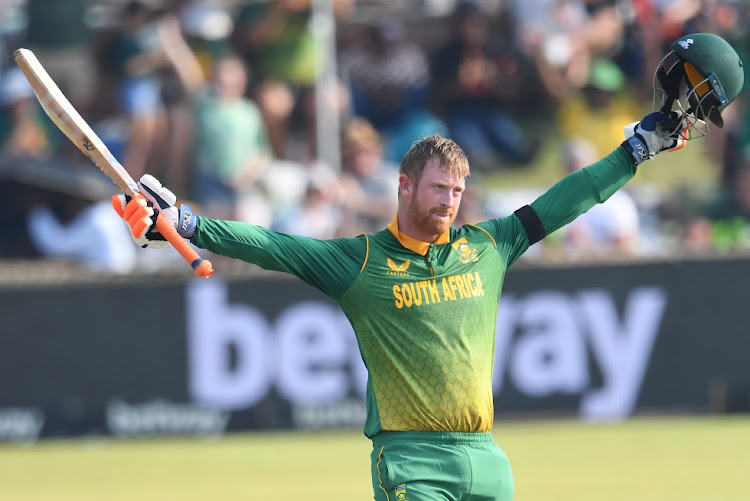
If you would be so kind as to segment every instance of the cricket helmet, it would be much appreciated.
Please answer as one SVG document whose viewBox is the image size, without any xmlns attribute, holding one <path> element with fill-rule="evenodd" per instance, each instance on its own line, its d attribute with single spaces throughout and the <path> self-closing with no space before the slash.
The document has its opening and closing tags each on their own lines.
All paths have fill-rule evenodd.
<svg viewBox="0 0 750 501">
<path fill-rule="evenodd" d="M 682 123 L 677 127 L 682 130 L 681 135 L 686 139 L 691 139 L 694 135 L 703 136 L 707 134 L 709 121 L 721 128 L 724 124 L 721 112 L 739 95 L 744 83 L 744 73 L 742 61 L 732 46 L 719 36 L 708 33 L 694 33 L 682 37 L 670 44 L 671 51 L 662 59 L 656 70 L 654 80 L 654 107 L 664 111 L 671 111 L 676 102 L 683 119 Z"/>
</svg>

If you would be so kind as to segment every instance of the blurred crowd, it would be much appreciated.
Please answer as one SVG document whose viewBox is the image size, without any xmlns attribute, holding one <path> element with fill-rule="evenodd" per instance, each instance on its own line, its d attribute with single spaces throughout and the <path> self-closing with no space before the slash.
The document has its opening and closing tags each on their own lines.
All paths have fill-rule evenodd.
<svg viewBox="0 0 750 501">
<path fill-rule="evenodd" d="M 103 192 L 78 165 L 85 160 L 45 116 L 12 59 L 16 47 L 31 48 L 59 86 L 134 178 L 150 172 L 203 215 L 247 221 L 280 231 L 325 238 L 380 231 L 395 215 L 399 160 L 414 140 L 435 133 L 456 139 L 469 156 L 473 174 L 459 216 L 460 224 L 503 215 L 530 201 L 531 192 L 501 193 L 491 182 L 503 173 L 533 168 L 545 152 L 559 157 L 559 176 L 597 161 L 623 140 L 623 126 L 651 111 L 654 69 L 671 41 L 688 32 L 711 32 L 726 38 L 747 62 L 750 7 L 742 0 L 430 0 L 395 2 L 384 0 L 65 0 L 15 0 L 13 12 L 0 10 L 0 201 L 0 258 L 53 257 L 81 261 L 109 271 L 129 271 L 138 258 Z M 527 258 L 604 259 L 676 252 L 724 252 L 750 249 L 750 116 L 745 91 L 725 113 L 725 127 L 702 139 L 708 168 L 716 168 L 717 187 L 664 200 L 636 194 L 628 186 L 537 247 Z M 335 156 L 322 154 L 323 138 L 335 139 Z M 48 177 L 44 167 L 52 163 L 69 176 Z M 665 245 L 662 230 L 669 224 L 674 239 Z"/>
</svg>

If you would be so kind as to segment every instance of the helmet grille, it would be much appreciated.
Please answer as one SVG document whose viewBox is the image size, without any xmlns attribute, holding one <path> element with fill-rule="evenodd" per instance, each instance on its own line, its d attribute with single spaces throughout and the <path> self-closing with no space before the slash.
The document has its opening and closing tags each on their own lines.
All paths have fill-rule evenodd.
<svg viewBox="0 0 750 501">
<path fill-rule="evenodd" d="M 719 127 L 723 127 L 723 121 L 719 109 L 727 101 L 721 85 L 714 74 L 704 77 L 698 69 L 690 62 L 684 60 L 677 52 L 672 51 L 665 56 L 657 67 L 654 78 L 654 110 L 658 109 L 666 112 L 671 111 L 676 106 L 682 117 L 682 122 L 680 126 L 669 134 L 678 134 L 687 140 L 706 135 L 709 129 L 709 120 Z"/>
</svg>

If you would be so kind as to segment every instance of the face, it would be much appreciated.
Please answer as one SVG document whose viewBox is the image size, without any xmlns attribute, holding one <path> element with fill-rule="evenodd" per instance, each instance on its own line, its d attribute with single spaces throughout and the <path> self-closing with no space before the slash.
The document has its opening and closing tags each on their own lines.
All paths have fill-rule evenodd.
<svg viewBox="0 0 750 501">
<path fill-rule="evenodd" d="M 485 42 L 487 38 L 487 31 L 484 19 L 477 15 L 468 15 L 460 24 L 460 33 L 464 42 L 470 46 L 475 47 L 481 47 Z"/>
<path fill-rule="evenodd" d="M 461 199 L 465 186 L 465 178 L 449 174 L 436 160 L 429 160 L 426 165 L 421 178 L 416 185 L 408 175 L 402 174 L 400 179 L 402 195 L 402 200 L 405 205 L 405 212 L 406 220 L 402 221 L 408 229 L 406 234 L 424 241 L 432 242 L 441 234 L 447 231 L 455 220 L 458 212 Z"/>
<path fill-rule="evenodd" d="M 379 148 L 375 147 L 356 146 L 346 150 L 344 156 L 344 160 L 346 165 L 356 177 L 366 178 L 376 173 L 382 163 L 382 152 Z"/>
<path fill-rule="evenodd" d="M 214 83 L 217 95 L 226 98 L 237 98 L 243 96 L 247 83 L 247 76 L 242 63 L 236 60 L 228 59 L 219 62 L 215 70 Z"/>
</svg>

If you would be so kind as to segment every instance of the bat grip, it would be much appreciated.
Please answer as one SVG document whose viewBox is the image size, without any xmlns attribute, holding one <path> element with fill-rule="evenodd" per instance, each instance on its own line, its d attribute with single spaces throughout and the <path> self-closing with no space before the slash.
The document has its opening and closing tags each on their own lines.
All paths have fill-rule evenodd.
<svg viewBox="0 0 750 501">
<path fill-rule="evenodd" d="M 213 268 L 211 262 L 200 257 L 197 253 L 182 236 L 180 236 L 172 224 L 168 221 L 159 212 L 156 223 L 156 228 L 165 238 L 191 266 L 195 275 L 200 277 L 209 278 L 213 273 Z"/>
</svg>

